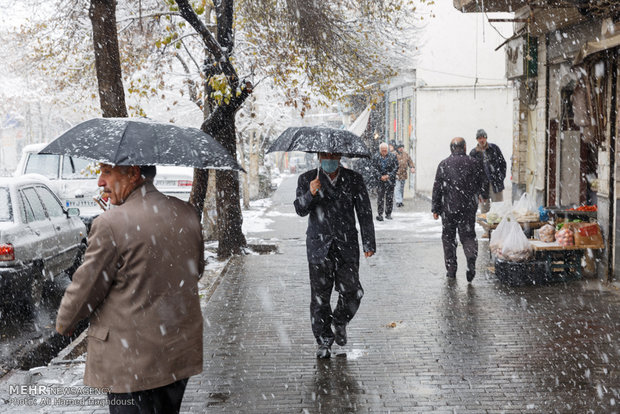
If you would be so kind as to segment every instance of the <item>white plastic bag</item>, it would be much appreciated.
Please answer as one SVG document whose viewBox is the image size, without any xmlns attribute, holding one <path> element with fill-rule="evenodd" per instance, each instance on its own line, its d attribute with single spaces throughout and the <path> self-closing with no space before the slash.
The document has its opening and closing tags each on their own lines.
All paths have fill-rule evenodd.
<svg viewBox="0 0 620 414">
<path fill-rule="evenodd" d="M 528 260 L 532 257 L 533 250 L 531 245 L 517 221 L 509 221 L 504 231 L 504 238 L 501 250 L 501 254 L 498 256 L 505 260 L 515 262 L 520 262 Z"/>
<path fill-rule="evenodd" d="M 512 212 L 515 216 L 518 221 L 523 222 L 530 222 L 539 220 L 539 213 L 538 208 L 532 198 L 527 194 L 529 193 L 524 193 L 521 197 L 518 202 L 513 205 Z"/>
<path fill-rule="evenodd" d="M 489 211 L 486 215 L 486 220 L 488 224 L 493 224 L 498 223 L 507 215 L 511 212 L 511 207 L 510 203 L 506 203 L 502 201 L 503 202 L 495 202 L 491 203 Z"/>
<path fill-rule="evenodd" d="M 506 235 L 506 229 L 508 228 L 509 220 L 515 220 L 509 214 L 502 219 L 496 229 L 492 231 L 491 236 L 489 243 L 489 247 L 493 255 L 498 256 L 501 252 L 502 247 L 504 239 Z"/>
</svg>

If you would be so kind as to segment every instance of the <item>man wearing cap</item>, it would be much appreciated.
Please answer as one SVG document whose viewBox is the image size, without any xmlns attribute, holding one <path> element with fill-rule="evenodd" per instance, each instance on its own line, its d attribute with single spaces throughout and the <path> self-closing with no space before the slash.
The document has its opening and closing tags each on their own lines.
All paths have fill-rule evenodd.
<svg viewBox="0 0 620 414">
<path fill-rule="evenodd" d="M 370 201 L 362 175 L 339 164 L 342 155 L 333 153 L 319 153 L 320 166 L 318 170 L 311 170 L 299 176 L 294 205 L 297 214 L 303 217 L 309 215 L 306 242 L 311 292 L 310 310 L 312 330 L 318 345 L 317 358 L 329 358 L 331 354 L 331 347 L 334 341 L 339 345 L 345 345 L 347 341 L 346 327 L 358 310 L 364 292 L 359 280 L 359 259 L 360 253 L 356 217 L 360 227 L 364 256 L 370 258 L 376 250 L 374 226 Z M 333 312 L 330 303 L 333 288 L 339 293 L 337 305 Z"/>
<path fill-rule="evenodd" d="M 503 201 L 504 180 L 506 176 L 506 162 L 499 147 L 487 141 L 487 132 L 483 129 L 479 129 L 476 134 L 477 146 L 468 154 L 478 162 L 480 167 L 484 172 L 483 192 L 480 197 L 480 209 L 481 213 L 487 213 L 490 208 L 490 201 L 494 202 Z"/>
</svg>

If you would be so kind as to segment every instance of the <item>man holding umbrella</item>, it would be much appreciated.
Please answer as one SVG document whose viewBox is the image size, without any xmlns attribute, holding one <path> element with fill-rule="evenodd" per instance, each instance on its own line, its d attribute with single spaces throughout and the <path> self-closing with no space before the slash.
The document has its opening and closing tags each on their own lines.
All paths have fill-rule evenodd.
<svg viewBox="0 0 620 414">
<path fill-rule="evenodd" d="M 361 175 L 340 165 L 341 154 L 321 152 L 319 156 L 320 168 L 309 171 L 299 176 L 294 204 L 297 214 L 301 216 L 309 215 L 306 244 L 311 288 L 311 302 L 310 306 L 312 329 L 318 345 L 317 358 L 329 358 L 331 354 L 331 346 L 334 341 L 339 345 L 345 345 L 347 341 L 346 326 L 354 316 L 358 309 L 364 292 L 359 280 L 359 246 L 355 218 L 356 213 L 360 226 L 364 253 L 367 258 L 372 256 L 376 250 L 372 210 L 368 194 Z M 339 294 L 337 306 L 332 312 L 330 299 L 334 285 Z M 335 333 L 331 327 L 333 322 Z"/>
<path fill-rule="evenodd" d="M 83 263 L 77 270 L 62 299 L 56 322 L 57 332 L 71 336 L 80 320 L 89 318 L 87 355 L 84 384 L 108 390 L 110 413 L 178 413 L 188 378 L 201 372 L 203 359 L 202 332 L 203 324 L 197 282 L 204 269 L 204 248 L 200 221 L 195 209 L 189 203 L 161 194 L 153 184 L 157 165 L 175 165 L 202 168 L 240 169 L 235 159 L 211 136 L 195 128 L 189 128 L 142 119 L 122 118 L 95 118 L 76 125 L 49 144 L 40 153 L 65 154 L 100 162 L 100 174 L 98 184 L 114 207 L 93 220 Z"/>
</svg>

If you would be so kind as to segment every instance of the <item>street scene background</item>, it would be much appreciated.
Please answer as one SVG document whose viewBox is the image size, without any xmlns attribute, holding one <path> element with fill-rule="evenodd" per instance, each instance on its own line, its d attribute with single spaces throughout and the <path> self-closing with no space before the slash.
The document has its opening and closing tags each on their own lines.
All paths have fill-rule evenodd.
<svg viewBox="0 0 620 414">
<path fill-rule="evenodd" d="M 377 255 L 360 263 L 360 277 L 365 293 L 360 310 L 348 328 L 349 343 L 343 347 L 334 346 L 332 359 L 320 360 L 315 357 L 316 345 L 311 331 L 308 310 L 310 292 L 305 247 L 306 220 L 295 215 L 292 205 L 297 176 L 286 175 L 274 195 L 253 205 L 245 225 L 249 242 L 278 245 L 278 253 L 265 255 L 251 254 L 232 258 L 224 270 L 215 290 L 204 290 L 205 372 L 190 379 L 181 412 L 285 412 L 319 413 L 366 412 L 515 413 L 528 412 L 615 413 L 618 396 L 618 326 L 613 317 L 620 309 L 620 296 L 615 288 L 590 279 L 542 286 L 511 288 L 502 285 L 488 269 L 488 242 L 481 241 L 476 277 L 471 285 L 465 281 L 465 269 L 459 269 L 455 281 L 445 278 L 439 222 L 432 220 L 429 201 L 418 197 L 393 213 L 394 220 L 376 224 Z M 10 385 L 81 386 L 84 365 L 83 357 L 27 371 L 15 371 L 0 380 L 0 412 L 31 413 L 107 412 L 107 408 L 92 404 L 80 407 L 42 405 L 36 397 L 20 396 L 35 402 L 29 407 L 11 405 Z M 84 403 L 76 393 L 64 397 Z M 460 246 L 458 263 L 465 263 Z M 94 400 L 106 397 L 93 395 Z"/>
</svg>

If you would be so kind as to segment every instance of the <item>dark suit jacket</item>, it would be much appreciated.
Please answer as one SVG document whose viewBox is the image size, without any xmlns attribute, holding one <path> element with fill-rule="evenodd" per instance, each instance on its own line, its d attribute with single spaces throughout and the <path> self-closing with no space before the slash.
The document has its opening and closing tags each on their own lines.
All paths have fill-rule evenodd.
<svg viewBox="0 0 620 414">
<path fill-rule="evenodd" d="M 488 183 L 491 184 L 495 193 L 503 191 L 504 187 L 504 180 L 506 176 L 506 171 L 507 165 L 499 147 L 493 143 L 488 143 L 488 147 L 484 153 L 475 147 L 470 151 L 470 156 L 476 159 L 484 173 L 484 180 L 486 183 L 482 196 L 486 199 L 490 198 L 488 191 Z M 485 164 L 484 161 L 485 155 L 489 161 Z"/>
<path fill-rule="evenodd" d="M 372 209 L 368 195 L 362 176 L 358 173 L 341 166 L 334 187 L 321 169 L 320 175 L 321 189 L 314 197 L 310 191 L 310 182 L 316 178 L 317 170 L 311 170 L 299 176 L 294 204 L 297 214 L 303 217 L 309 215 L 306 244 L 308 260 L 310 264 L 318 264 L 324 261 L 332 244 L 339 248 L 343 258 L 350 262 L 359 262 L 359 254 L 358 233 L 356 227 L 354 208 L 360 225 L 363 247 L 363 251 L 376 251 Z"/>
<path fill-rule="evenodd" d="M 382 175 L 389 175 L 389 180 L 388 180 L 391 185 L 395 185 L 397 170 L 398 172 L 399 165 L 397 157 L 392 153 L 388 152 L 386 156 L 385 163 L 385 167 L 382 162 L 383 158 L 380 154 L 376 155 L 372 158 L 373 165 L 377 175 L 378 181 Z"/>
<path fill-rule="evenodd" d="M 441 161 L 437 169 L 432 195 L 432 212 L 441 215 L 460 215 L 466 212 L 476 211 L 478 203 L 477 197 L 481 193 L 484 180 L 484 173 L 476 160 L 464 153 L 454 154 Z"/>
</svg>

